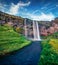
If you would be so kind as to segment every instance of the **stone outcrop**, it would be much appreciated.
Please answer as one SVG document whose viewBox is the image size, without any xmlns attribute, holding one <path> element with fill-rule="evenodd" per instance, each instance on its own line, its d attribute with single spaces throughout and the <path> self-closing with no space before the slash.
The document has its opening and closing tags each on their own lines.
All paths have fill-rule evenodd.
<svg viewBox="0 0 58 65">
<path fill-rule="evenodd" d="M 56 32 L 58 32 L 58 24 L 54 22 L 53 22 L 51 26 L 50 26 L 47 30 L 45 26 L 42 26 L 40 29 L 40 34 L 44 36 L 46 36 L 52 34 Z"/>
<path fill-rule="evenodd" d="M 22 32 L 19 33 L 21 33 L 24 34 L 24 21 L 25 19 L 21 17 L 7 14 L 0 11 L 0 25 L 4 25 L 4 24 L 7 24 L 14 27 L 14 28 L 17 28 L 18 31 L 20 29 L 20 30 L 23 30 Z M 58 18 L 55 18 L 55 20 L 49 22 L 49 21 L 38 21 L 38 24 L 40 28 L 40 35 L 42 35 L 42 36 L 46 36 L 54 33 L 53 33 L 58 32 Z M 32 26 L 34 25 L 32 24 L 32 20 L 26 18 L 27 23 L 26 24 L 27 24 L 28 30 L 31 32 L 29 34 L 31 34 L 32 36 L 33 32 L 32 32 Z M 17 27 L 18 27 L 18 28 Z"/>
</svg>

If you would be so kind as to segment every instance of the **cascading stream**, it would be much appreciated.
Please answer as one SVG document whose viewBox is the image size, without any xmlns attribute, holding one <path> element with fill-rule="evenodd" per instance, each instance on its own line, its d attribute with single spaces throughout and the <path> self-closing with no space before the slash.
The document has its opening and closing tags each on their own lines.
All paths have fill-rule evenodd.
<svg viewBox="0 0 58 65">
<path fill-rule="evenodd" d="M 33 21 L 33 30 L 34 36 L 34 40 L 41 40 L 40 37 L 39 29 L 38 22 L 37 21 Z"/>
<path fill-rule="evenodd" d="M 27 34 L 27 29 L 26 18 L 24 21 L 25 33 L 26 38 L 27 36 L 28 32 Z"/>
<path fill-rule="evenodd" d="M 25 30 L 25 36 L 31 40 L 35 40 L 36 41 L 37 40 L 38 41 L 42 40 L 40 38 L 39 27 L 38 22 L 33 20 L 32 23 L 33 21 L 33 32 L 32 30 L 33 34 L 33 39 L 31 34 L 31 39 L 28 35 L 28 33 L 32 32 L 31 31 L 29 32 L 27 31 L 31 29 L 27 29 L 30 27 L 27 27 L 27 25 L 28 21 L 27 23 L 26 18 L 24 22 Z M 30 24 L 30 23 L 29 22 L 29 24 Z"/>
</svg>

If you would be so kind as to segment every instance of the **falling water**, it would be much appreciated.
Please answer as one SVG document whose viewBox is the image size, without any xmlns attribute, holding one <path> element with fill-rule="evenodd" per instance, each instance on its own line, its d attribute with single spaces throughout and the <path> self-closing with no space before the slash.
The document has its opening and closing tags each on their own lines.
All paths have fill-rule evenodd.
<svg viewBox="0 0 58 65">
<path fill-rule="evenodd" d="M 28 31 L 26 19 L 24 21 L 25 32 L 25 36 L 31 40 L 36 40 L 34 41 L 38 40 L 37 41 L 41 40 L 40 37 L 39 29 L 38 22 L 33 20 L 33 37 L 34 35 L 33 39 L 31 35 L 31 39 L 28 35 L 28 33 L 30 33 L 32 31 L 28 32 Z"/>
<path fill-rule="evenodd" d="M 38 22 L 36 20 L 37 32 L 38 40 L 41 40 L 40 37 L 39 29 Z"/>
<path fill-rule="evenodd" d="M 33 21 L 33 30 L 34 36 L 34 40 L 41 40 L 40 37 L 39 29 L 38 22 L 37 21 Z"/>
<path fill-rule="evenodd" d="M 35 29 L 36 25 L 34 21 L 33 22 L 33 31 L 34 39 L 36 39 L 37 38 L 36 33 L 36 27 Z"/>
<path fill-rule="evenodd" d="M 27 34 L 27 29 L 26 18 L 24 21 L 25 33 L 26 38 L 27 36 L 28 32 Z"/>
</svg>

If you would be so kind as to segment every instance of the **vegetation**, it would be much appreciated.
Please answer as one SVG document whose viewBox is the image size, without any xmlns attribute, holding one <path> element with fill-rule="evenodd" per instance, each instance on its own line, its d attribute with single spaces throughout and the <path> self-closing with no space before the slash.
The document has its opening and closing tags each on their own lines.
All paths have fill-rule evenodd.
<svg viewBox="0 0 58 65">
<path fill-rule="evenodd" d="M 31 41 L 26 40 L 26 38 L 20 34 L 18 34 L 18 33 L 14 31 L 12 27 L 6 25 L 2 26 L 0 24 L 0 55 L 4 55 L 5 54 L 19 49 L 31 43 L 29 42 Z"/>
<path fill-rule="evenodd" d="M 45 37 L 48 39 L 43 40 L 42 43 L 42 47 L 43 47 L 41 55 L 40 60 L 38 65 L 58 65 L 58 38 L 57 40 L 58 33 L 56 33 L 52 35 Z"/>
<path fill-rule="evenodd" d="M 17 27 L 16 27 L 15 31 L 21 34 L 23 34 L 23 30 L 24 32 L 23 28 Z"/>
<path fill-rule="evenodd" d="M 49 44 L 53 45 L 52 46 L 52 48 L 58 55 L 58 39 L 50 39 Z"/>
</svg>

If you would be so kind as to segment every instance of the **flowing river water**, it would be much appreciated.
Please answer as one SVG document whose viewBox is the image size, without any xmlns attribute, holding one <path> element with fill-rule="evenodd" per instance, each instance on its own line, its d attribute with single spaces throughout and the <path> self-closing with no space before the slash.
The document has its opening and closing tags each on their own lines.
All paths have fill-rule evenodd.
<svg viewBox="0 0 58 65">
<path fill-rule="evenodd" d="M 0 65 L 37 65 L 39 61 L 41 52 L 41 42 L 39 41 L 33 41 L 29 46 L 22 48 L 24 49 L 19 50 L 15 53 L 8 55 L 4 57 L 0 58 Z"/>
</svg>

